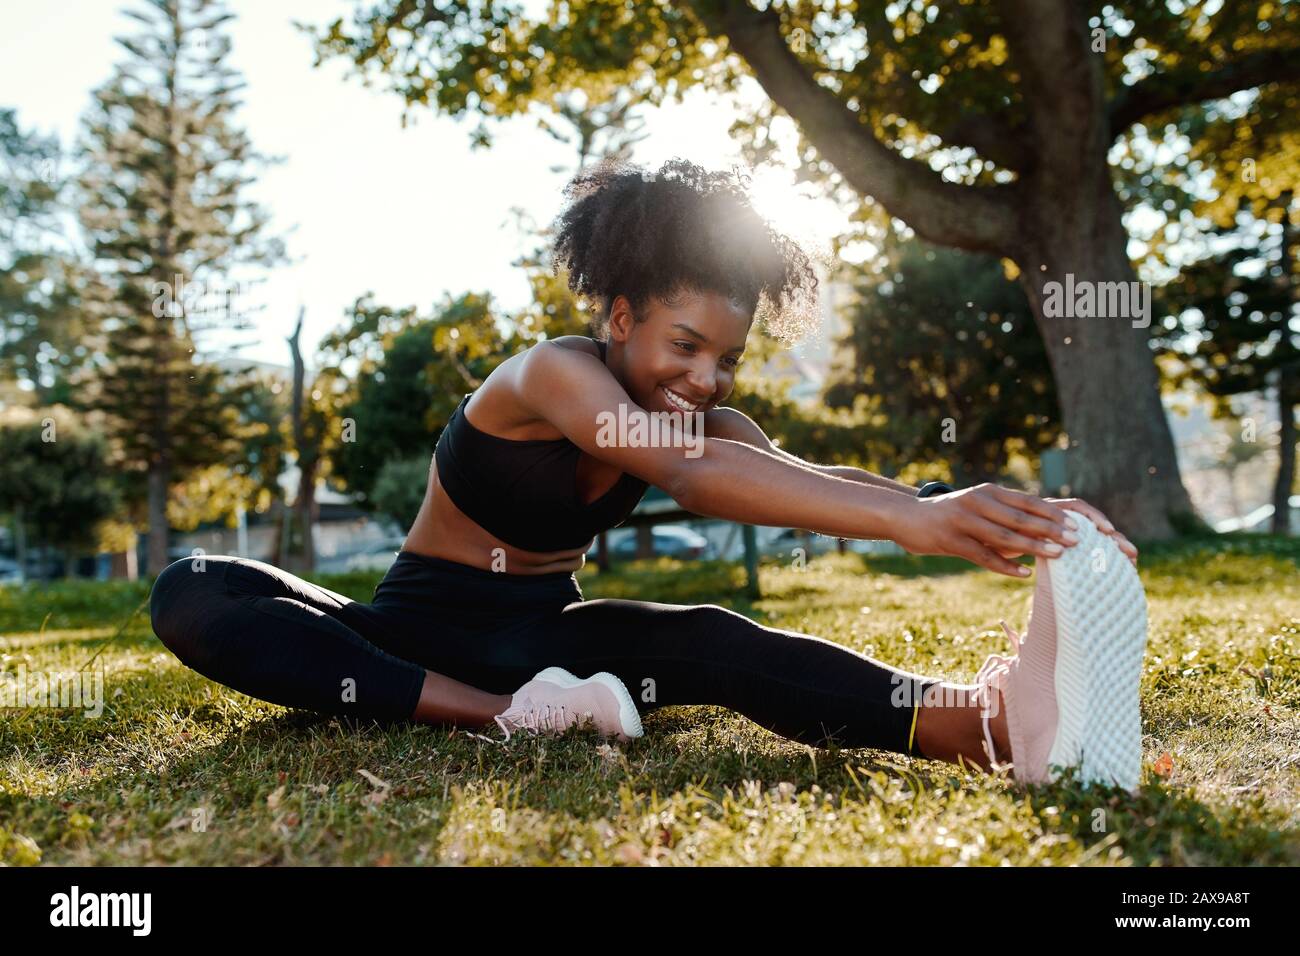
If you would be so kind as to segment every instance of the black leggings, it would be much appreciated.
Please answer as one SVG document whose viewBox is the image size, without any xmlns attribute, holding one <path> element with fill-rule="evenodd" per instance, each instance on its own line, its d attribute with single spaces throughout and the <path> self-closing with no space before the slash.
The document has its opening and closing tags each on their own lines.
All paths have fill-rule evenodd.
<svg viewBox="0 0 1300 956">
<path fill-rule="evenodd" d="M 494 694 L 511 694 L 547 666 L 560 666 L 582 677 L 606 670 L 623 680 L 642 715 L 665 705 L 722 705 L 789 739 L 819 746 L 830 744 L 914 753 L 915 707 L 925 689 L 938 681 L 901 671 L 822 638 L 764 626 L 716 604 L 690 606 L 617 599 L 584 600 L 574 574 L 511 575 L 403 551 L 366 605 L 254 560 L 204 555 L 177 561 L 162 571 L 150 595 L 153 631 L 181 661 L 203 675 L 253 697 L 287 706 L 380 719 L 410 720 L 415 710 L 427 669 Z"/>
</svg>

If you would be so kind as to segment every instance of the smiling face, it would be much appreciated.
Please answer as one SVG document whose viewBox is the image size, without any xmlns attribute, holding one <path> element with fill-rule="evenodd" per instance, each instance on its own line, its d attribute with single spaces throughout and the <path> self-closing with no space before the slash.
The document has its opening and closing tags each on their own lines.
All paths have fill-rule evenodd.
<svg viewBox="0 0 1300 956">
<path fill-rule="evenodd" d="M 614 300 L 609 319 L 610 365 L 633 400 L 648 411 L 704 412 L 726 400 L 733 388 L 737 366 L 743 354 L 752 316 L 717 292 L 683 294 L 672 305 L 651 297 L 640 323 L 635 322 L 627 299 L 621 295 Z"/>
</svg>

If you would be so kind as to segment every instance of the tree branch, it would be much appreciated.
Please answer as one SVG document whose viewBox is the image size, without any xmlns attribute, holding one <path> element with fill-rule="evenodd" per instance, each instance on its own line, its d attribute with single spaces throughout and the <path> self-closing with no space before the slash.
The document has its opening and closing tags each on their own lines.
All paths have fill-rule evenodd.
<svg viewBox="0 0 1300 956">
<path fill-rule="evenodd" d="M 1099 161 L 1109 141 L 1104 110 L 1104 77 L 1101 57 L 1090 52 L 1086 21 L 1074 4 L 1056 0 L 997 0 L 996 6 L 1019 79 L 1029 125 L 1025 132 L 1034 144 L 1035 167 L 1054 178 L 1057 188 L 1083 183 L 1088 172 L 1095 174 L 1106 167 Z"/>
<path fill-rule="evenodd" d="M 976 187 L 948 183 L 924 164 L 905 159 L 878 140 L 859 114 L 849 108 L 830 90 L 820 85 L 788 48 L 781 33 L 779 15 L 770 9 L 757 11 L 744 0 L 697 0 L 690 5 L 703 25 L 715 36 L 726 36 L 731 48 L 745 60 L 771 99 L 800 124 L 805 135 L 855 190 L 880 202 L 890 214 L 904 221 L 924 238 L 970 250 L 1004 254 L 1014 243 L 1016 224 L 1015 208 L 1007 194 L 1012 187 Z"/>
<path fill-rule="evenodd" d="M 1004 168 L 1019 171 L 1023 169 L 1033 155 L 1027 150 L 1019 134 L 992 118 L 980 115 L 963 114 L 954 121 L 933 131 L 946 144 L 954 146 L 967 146 L 976 150 L 980 155 Z"/>
<path fill-rule="evenodd" d="M 940 126 L 920 123 L 922 127 L 940 138 L 946 146 L 958 148 L 967 147 L 975 149 L 981 156 L 1005 168 L 1020 171 L 1034 158 L 1022 136 L 1022 130 L 1012 128 L 998 118 L 982 113 L 966 113 L 959 107 L 951 111 L 957 118 Z M 906 102 L 907 95 L 916 89 L 913 81 L 900 75 L 883 88 L 890 101 Z M 841 72 L 833 70 L 832 75 Z"/>
<path fill-rule="evenodd" d="M 1108 106 L 1109 128 L 1113 139 L 1141 119 L 1174 107 L 1220 98 L 1274 81 L 1300 82 L 1300 48 L 1290 47 L 1258 51 L 1209 71 L 1190 70 L 1182 72 L 1157 73 L 1117 92 Z"/>
</svg>

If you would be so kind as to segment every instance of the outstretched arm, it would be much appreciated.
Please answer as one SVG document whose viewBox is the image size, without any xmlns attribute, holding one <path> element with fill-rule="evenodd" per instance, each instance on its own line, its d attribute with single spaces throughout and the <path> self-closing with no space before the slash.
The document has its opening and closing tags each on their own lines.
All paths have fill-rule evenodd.
<svg viewBox="0 0 1300 956">
<path fill-rule="evenodd" d="M 705 438 L 702 455 L 690 461 L 675 499 L 686 509 L 697 514 L 745 523 L 800 528 L 836 537 L 892 539 L 910 553 L 958 556 L 994 571 L 1020 578 L 1031 572 L 1007 557 L 1028 554 L 1055 557 L 1079 541 L 1064 510 L 1035 496 L 988 484 L 922 500 L 910 489 L 906 493 L 835 477 L 742 443 L 718 438 Z"/>
<path fill-rule="evenodd" d="M 955 555 L 1008 576 L 1024 577 L 1030 570 L 1001 556 L 1006 553 L 1030 553 L 1053 558 L 1078 540 L 1069 532 L 1065 510 L 1031 495 L 986 485 L 928 499 L 917 499 L 910 488 L 905 492 L 828 475 L 793 457 L 780 455 L 732 440 L 672 432 L 681 441 L 651 445 L 609 442 L 602 424 L 623 405 L 627 416 L 649 415 L 593 355 L 542 342 L 532 347 L 512 378 L 521 404 L 554 426 L 583 451 L 663 489 L 688 511 L 749 524 L 800 528 L 837 537 L 893 539 L 911 553 Z"/>
<path fill-rule="evenodd" d="M 738 409 L 728 408 L 715 408 L 706 413 L 706 430 L 711 435 L 741 442 L 784 457 L 828 475 L 913 495 L 917 493 L 912 487 L 859 468 L 848 466 L 832 466 L 812 464 L 790 454 L 771 441 L 758 424 Z M 1135 564 L 1138 554 L 1134 545 L 1097 509 L 1083 500 L 1075 498 L 1061 499 L 1043 499 L 1062 508 L 1075 510 L 1087 516 L 1104 533 L 1114 538 L 1122 552 Z M 998 550 L 1004 557 L 1014 558 L 1025 552 Z"/>
<path fill-rule="evenodd" d="M 812 463 L 786 452 L 771 440 L 756 422 L 740 410 L 727 407 L 718 407 L 705 412 L 706 435 L 741 442 L 771 453 L 786 457 L 799 464 L 831 476 L 913 495 L 917 491 L 910 486 L 863 469 L 851 466 L 821 465 Z"/>
</svg>

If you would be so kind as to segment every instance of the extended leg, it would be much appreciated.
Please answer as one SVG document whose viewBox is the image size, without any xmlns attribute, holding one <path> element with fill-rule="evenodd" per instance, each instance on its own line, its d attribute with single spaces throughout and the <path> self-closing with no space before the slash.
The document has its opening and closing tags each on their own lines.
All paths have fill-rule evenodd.
<svg viewBox="0 0 1300 956">
<path fill-rule="evenodd" d="M 848 747 L 870 747 L 916 754 L 915 723 L 922 692 L 937 681 L 899 670 L 825 639 L 765 626 L 717 605 L 688 606 L 614 599 L 599 599 L 574 603 L 530 626 L 483 638 L 483 669 L 469 667 L 455 676 L 483 687 L 515 679 L 549 665 L 559 665 L 583 677 L 604 669 L 624 681 L 642 713 L 667 705 L 706 704 L 729 707 L 789 739 L 818 745 L 833 741 Z"/>
</svg>

